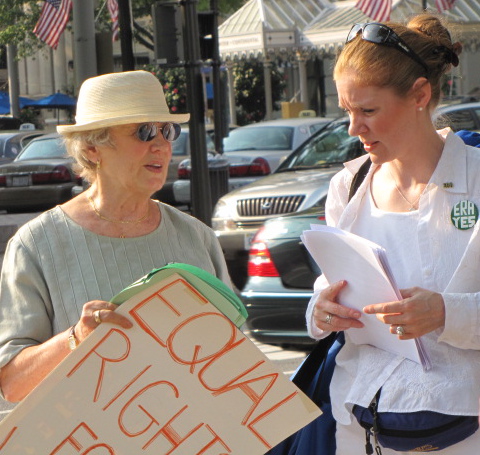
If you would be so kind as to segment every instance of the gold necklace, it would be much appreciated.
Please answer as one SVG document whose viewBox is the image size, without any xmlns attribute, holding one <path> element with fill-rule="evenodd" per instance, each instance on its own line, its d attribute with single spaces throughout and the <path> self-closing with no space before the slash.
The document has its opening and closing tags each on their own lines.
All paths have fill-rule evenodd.
<svg viewBox="0 0 480 455">
<path fill-rule="evenodd" d="M 97 216 L 101 219 L 108 222 L 123 224 L 135 224 L 139 223 L 143 221 L 148 217 L 149 213 L 149 209 L 150 205 L 148 205 L 146 214 L 144 215 L 140 218 L 136 220 L 114 220 L 103 216 L 97 208 L 91 196 L 90 195 L 86 195 L 91 207 Z"/>
<path fill-rule="evenodd" d="M 418 197 L 413 203 L 408 200 L 398 186 L 394 177 L 392 173 L 391 172 L 389 165 L 388 167 L 388 171 L 394 183 L 395 187 L 397 191 L 403 199 L 410 206 L 409 211 L 411 212 L 417 210 L 417 205 L 420 199 L 423 192 L 423 189 L 422 191 Z M 396 167 L 393 163 L 391 164 L 395 167 Z"/>
</svg>

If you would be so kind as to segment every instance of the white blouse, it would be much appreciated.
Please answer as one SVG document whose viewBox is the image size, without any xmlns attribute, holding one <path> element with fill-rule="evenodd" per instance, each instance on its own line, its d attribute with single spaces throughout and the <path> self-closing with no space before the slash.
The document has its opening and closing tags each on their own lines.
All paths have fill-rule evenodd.
<svg viewBox="0 0 480 455">
<path fill-rule="evenodd" d="M 379 411 L 406 412 L 426 410 L 456 415 L 478 415 L 478 400 L 480 394 L 480 220 L 468 229 L 459 229 L 455 226 L 468 227 L 471 223 L 471 217 L 463 216 L 461 225 L 457 215 L 467 215 L 467 201 L 480 208 L 480 180 L 477 176 L 480 168 L 480 154 L 478 149 L 467 146 L 451 132 L 441 131 L 441 136 L 446 135 L 443 153 L 437 167 L 419 201 L 419 210 L 410 214 L 386 214 L 371 206 L 368 197 L 374 165 L 349 204 L 348 192 L 353 176 L 367 157 L 362 157 L 345 164 L 346 168 L 332 178 L 326 209 L 327 223 L 369 238 L 386 248 L 390 263 L 400 288 L 418 286 L 441 293 L 444 299 L 446 311 L 446 326 L 421 338 L 432 360 L 432 368 L 427 372 L 418 364 L 369 345 L 353 345 L 346 330 L 346 343 L 337 357 L 337 364 L 331 384 L 331 396 L 334 416 L 341 424 L 350 424 L 350 411 L 354 403 L 367 407 L 377 391 L 382 387 L 382 393 L 379 405 Z M 317 279 L 307 313 L 307 324 L 310 336 L 320 338 L 329 335 L 311 324 L 314 304 L 321 290 L 328 284 L 322 275 Z M 393 225 L 392 220 L 395 216 L 401 224 Z"/>
</svg>

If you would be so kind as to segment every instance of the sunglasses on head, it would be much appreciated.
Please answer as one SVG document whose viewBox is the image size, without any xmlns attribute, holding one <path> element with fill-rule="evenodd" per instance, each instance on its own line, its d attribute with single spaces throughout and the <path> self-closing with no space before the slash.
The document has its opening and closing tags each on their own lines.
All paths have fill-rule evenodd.
<svg viewBox="0 0 480 455">
<path fill-rule="evenodd" d="M 153 140 L 160 132 L 165 140 L 172 142 L 176 140 L 180 136 L 181 126 L 178 124 L 169 122 L 159 127 L 157 123 L 146 123 L 139 126 L 135 134 L 138 139 L 143 142 L 149 142 Z"/>
<path fill-rule="evenodd" d="M 429 72 L 426 64 L 402 39 L 389 27 L 380 23 L 373 22 L 371 23 L 358 23 L 353 25 L 346 39 L 346 44 L 350 42 L 361 32 L 363 40 L 376 44 L 380 44 L 396 48 L 398 50 L 404 53 L 423 67 L 426 73 L 427 77 Z"/>
</svg>

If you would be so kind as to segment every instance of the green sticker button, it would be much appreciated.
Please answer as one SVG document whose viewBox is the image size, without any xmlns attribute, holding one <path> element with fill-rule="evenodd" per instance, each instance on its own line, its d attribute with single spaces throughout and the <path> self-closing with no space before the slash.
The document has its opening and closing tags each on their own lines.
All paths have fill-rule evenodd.
<svg viewBox="0 0 480 455">
<path fill-rule="evenodd" d="M 462 201 L 454 205 L 451 212 L 451 220 L 453 225 L 458 229 L 463 230 L 467 230 L 473 227 L 476 223 L 478 219 L 479 213 L 478 208 L 473 202 L 467 201 Z"/>
</svg>

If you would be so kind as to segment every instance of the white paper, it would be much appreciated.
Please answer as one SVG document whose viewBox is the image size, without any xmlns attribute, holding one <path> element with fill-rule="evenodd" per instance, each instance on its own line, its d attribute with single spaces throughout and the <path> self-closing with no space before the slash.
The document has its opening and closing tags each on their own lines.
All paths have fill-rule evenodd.
<svg viewBox="0 0 480 455">
<path fill-rule="evenodd" d="M 362 312 L 360 320 L 365 326 L 361 329 L 355 329 L 348 330 L 349 338 L 356 344 L 370 344 L 392 353 L 400 355 L 423 365 L 425 369 L 431 368 L 428 356 L 425 352 L 420 339 L 410 340 L 400 340 L 390 333 L 390 326 L 378 320 L 376 316 L 363 313 L 363 308 L 368 305 L 400 300 L 401 296 L 390 271 L 384 249 L 380 246 L 368 240 L 356 235 L 331 226 L 319 225 L 312 225 L 310 231 L 303 231 L 302 240 L 329 283 L 334 283 L 341 280 L 346 280 L 348 284 L 339 295 L 339 303 Z"/>
</svg>

